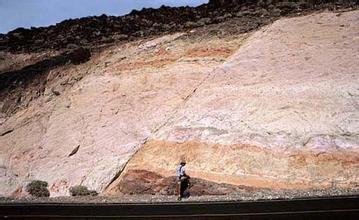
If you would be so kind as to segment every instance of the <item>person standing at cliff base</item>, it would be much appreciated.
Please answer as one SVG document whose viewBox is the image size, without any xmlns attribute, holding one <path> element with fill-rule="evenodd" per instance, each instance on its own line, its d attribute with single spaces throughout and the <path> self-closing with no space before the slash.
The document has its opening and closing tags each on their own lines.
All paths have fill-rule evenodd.
<svg viewBox="0 0 359 220">
<path fill-rule="evenodd" d="M 186 161 L 182 159 L 176 170 L 177 180 L 177 185 L 178 199 L 179 201 L 183 198 L 184 194 L 184 192 L 188 186 L 189 184 L 189 177 L 186 173 L 185 169 Z"/>
</svg>

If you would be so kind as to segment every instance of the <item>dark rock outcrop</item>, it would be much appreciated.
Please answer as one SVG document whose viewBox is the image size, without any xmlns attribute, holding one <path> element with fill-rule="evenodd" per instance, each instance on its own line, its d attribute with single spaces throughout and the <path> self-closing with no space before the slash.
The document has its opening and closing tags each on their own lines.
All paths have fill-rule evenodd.
<svg viewBox="0 0 359 220">
<path fill-rule="evenodd" d="M 335 4 L 352 4 L 356 2 L 352 0 L 343 0 L 339 1 L 333 0 L 288 0 L 290 1 L 282 0 L 244 0 L 210 0 L 208 4 L 220 7 L 238 4 L 248 4 L 255 3 L 259 5 L 267 5 L 281 3 L 289 4 L 296 3 L 302 4 L 304 3 L 310 5 L 314 5 L 330 3 L 330 4 L 334 3 Z"/>
<path fill-rule="evenodd" d="M 87 49 L 81 47 L 70 51 L 65 52 L 57 56 L 54 56 L 25 67 L 19 70 L 12 71 L 3 73 L 0 74 L 0 95 L 3 99 L 4 104 L 0 110 L 0 112 L 7 114 L 13 112 L 21 103 L 23 99 L 23 94 L 26 93 L 27 88 L 32 87 L 36 88 L 35 90 L 31 90 L 33 94 L 27 94 L 27 96 L 31 96 L 33 99 L 39 96 L 45 91 L 46 79 L 47 73 L 51 70 L 64 65 L 71 63 L 77 65 L 86 62 L 90 59 L 91 55 L 90 51 Z"/>
<path fill-rule="evenodd" d="M 236 15 L 240 11 L 246 12 L 246 16 L 251 16 L 257 18 L 263 15 L 259 13 L 263 8 L 268 9 L 268 13 L 264 16 L 274 16 L 285 15 L 293 12 L 302 12 L 310 7 L 319 8 L 324 7 L 333 8 L 337 5 L 349 7 L 349 6 L 358 5 L 358 1 L 353 0 L 333 1 L 325 0 L 287 1 L 277 0 L 273 1 L 267 0 L 259 0 L 255 1 L 243 0 L 212 0 L 207 4 L 196 7 L 181 7 L 175 8 L 163 6 L 157 9 L 147 8 L 140 11 L 134 10 L 128 15 L 118 17 L 105 15 L 66 20 L 53 26 L 27 29 L 19 28 L 14 30 L 5 35 L 0 35 L 0 51 L 23 52 L 34 52 L 46 50 L 59 50 L 65 48 L 71 48 L 75 46 L 90 47 L 98 45 L 111 43 L 117 41 L 132 40 L 141 37 L 147 37 L 153 35 L 158 35 L 164 32 L 178 31 L 213 23 L 221 22 Z M 271 13 L 276 10 L 280 13 Z"/>
</svg>

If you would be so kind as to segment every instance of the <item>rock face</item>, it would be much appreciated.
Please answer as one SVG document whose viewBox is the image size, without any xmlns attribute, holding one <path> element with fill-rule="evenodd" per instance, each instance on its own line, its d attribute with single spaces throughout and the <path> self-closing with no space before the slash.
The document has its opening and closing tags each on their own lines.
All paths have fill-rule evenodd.
<svg viewBox="0 0 359 220">
<path fill-rule="evenodd" d="M 0 95 L 2 98 L 3 105 L 0 109 L 3 114 L 11 115 L 11 113 L 15 112 L 22 102 L 23 105 L 27 105 L 30 100 L 24 101 L 27 97 L 27 99 L 43 94 L 46 87 L 46 81 L 49 71 L 70 63 L 77 65 L 86 62 L 90 59 L 91 55 L 89 50 L 84 48 L 79 48 L 66 52 L 43 60 L 31 65 L 29 65 L 19 70 L 0 73 Z M 59 91 L 52 89 L 52 92 L 56 95 L 60 95 Z M 31 87 L 36 88 L 34 91 Z M 30 92 L 34 94 L 29 94 Z"/>
<path fill-rule="evenodd" d="M 153 172 L 146 170 L 132 170 L 125 173 L 119 185 L 119 191 L 123 192 L 127 194 L 144 194 L 177 195 L 178 193 L 175 187 L 177 183 L 177 178 L 174 176 L 165 177 Z M 207 181 L 202 179 L 192 178 L 190 181 L 191 183 L 188 190 L 191 196 L 212 195 L 224 195 L 234 193 L 245 190 L 250 190 L 250 187 L 245 187 L 226 184 L 220 184 L 215 182 Z"/>
<path fill-rule="evenodd" d="M 307 16 L 280 20 L 254 33 L 243 34 L 242 19 L 234 18 L 223 23 L 196 28 L 192 31 L 169 34 L 149 39 L 116 44 L 101 51 L 92 52 L 90 60 L 86 49 L 73 53 L 71 61 L 47 69 L 39 75 L 42 80 L 25 83 L 14 79 L 8 89 L 14 97 L 5 102 L 5 93 L 1 94 L 0 109 L 5 109 L 6 103 L 16 103 L 11 111 L 1 111 L 0 119 L 0 195 L 21 195 L 27 182 L 36 179 L 47 181 L 52 196 L 68 195 L 69 186 L 82 185 L 100 192 L 111 195 L 146 193 L 153 194 L 173 194 L 174 169 L 180 157 L 185 156 L 188 162 L 188 172 L 193 178 L 193 195 L 214 194 L 228 194 L 242 190 L 255 190 L 260 188 L 279 189 L 301 189 L 335 187 L 358 188 L 359 169 L 358 106 L 358 72 L 357 58 L 359 51 L 358 43 L 359 11 L 342 13 L 319 13 Z M 8 72 L 22 73 L 27 66 L 15 65 L 1 65 Z M 39 63 L 44 54 L 32 54 L 27 67 Z M 62 56 L 53 53 L 51 57 Z"/>
<path fill-rule="evenodd" d="M 193 33 L 177 33 L 146 41 L 138 41 L 112 47 L 92 56 L 91 61 L 78 65 L 71 64 L 52 69 L 44 76 L 44 92 L 25 106 L 21 105 L 13 115 L 2 118 L 0 129 L 0 165 L 1 169 L 0 182 L 2 195 L 20 195 L 26 182 L 35 179 L 48 181 L 51 196 L 69 195 L 68 190 L 71 186 L 84 185 L 101 193 L 132 156 L 152 134 L 161 127 L 206 76 L 210 70 L 221 63 L 239 47 L 243 36 L 231 36 L 220 39 L 216 37 L 202 38 Z M 22 93 L 28 95 L 32 91 L 38 89 L 37 85 L 26 87 Z"/>
<path fill-rule="evenodd" d="M 157 132 L 151 138 L 130 161 L 123 173 L 108 192 L 114 194 L 132 192 L 128 187 L 125 191 L 120 187 L 125 184 L 130 172 L 143 169 L 165 176 L 171 176 L 180 157 L 187 157 L 189 173 L 198 178 L 221 183 L 261 188 L 284 189 L 301 189 L 335 187 L 358 187 L 359 169 L 359 138 L 358 79 L 359 67 L 353 58 L 359 55 L 358 32 L 359 12 L 344 13 L 340 17 L 330 13 L 317 14 L 304 17 L 280 20 L 250 37 L 237 53 L 216 70 L 199 86 L 191 97 L 161 129 Z"/>
</svg>

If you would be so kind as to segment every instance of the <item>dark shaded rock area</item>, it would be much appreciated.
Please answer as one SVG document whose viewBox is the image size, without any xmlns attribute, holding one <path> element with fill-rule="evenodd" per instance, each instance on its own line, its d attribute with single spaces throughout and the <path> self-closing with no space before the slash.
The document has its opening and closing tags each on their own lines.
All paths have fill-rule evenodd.
<svg viewBox="0 0 359 220">
<path fill-rule="evenodd" d="M 168 177 L 164 177 L 156 173 L 144 170 L 132 170 L 123 175 L 117 189 L 122 193 L 131 195 L 140 194 L 163 195 L 176 195 L 177 180 L 175 176 Z M 240 186 L 236 186 L 228 184 L 217 183 L 197 178 L 191 178 L 190 181 L 188 192 L 191 196 L 216 195 L 225 195 L 232 194 L 236 192 L 245 191 L 252 191 L 255 189 L 250 187 Z"/>
<path fill-rule="evenodd" d="M 25 101 L 24 98 L 29 97 L 33 99 L 41 95 L 44 91 L 46 86 L 47 80 L 47 73 L 51 70 L 63 65 L 70 64 L 80 64 L 86 62 L 90 59 L 91 55 L 90 50 L 81 47 L 70 51 L 67 51 L 57 56 L 50 57 L 31 65 L 25 67 L 19 70 L 2 73 L 0 75 L 0 95 L 3 99 L 2 102 L 5 103 L 1 107 L 0 112 L 7 114 L 15 111 L 20 104 L 20 103 Z M 56 96 L 61 94 L 59 92 L 54 90 L 53 92 Z M 34 94 L 22 94 L 25 92 L 30 92 Z M 26 88 L 37 88 L 34 90 Z"/>
<path fill-rule="evenodd" d="M 184 30 L 209 24 L 219 23 L 233 17 L 244 17 L 254 21 L 259 18 L 264 17 L 277 17 L 290 14 L 324 8 L 335 10 L 345 7 L 357 7 L 359 0 L 303 0 L 299 1 L 265 0 L 250 1 L 246 0 L 211 0 L 209 4 L 205 4 L 198 7 L 179 7 L 175 8 L 163 6 L 158 9 L 147 8 L 140 11 L 134 10 L 128 15 L 118 17 L 106 15 L 66 20 L 53 26 L 27 29 L 19 28 L 14 30 L 5 35 L 0 35 L 0 51 L 23 52 L 37 52 L 47 50 L 58 50 L 66 48 L 73 48 L 78 46 L 89 47 L 120 41 L 126 41 L 156 35 L 163 33 Z"/>
</svg>

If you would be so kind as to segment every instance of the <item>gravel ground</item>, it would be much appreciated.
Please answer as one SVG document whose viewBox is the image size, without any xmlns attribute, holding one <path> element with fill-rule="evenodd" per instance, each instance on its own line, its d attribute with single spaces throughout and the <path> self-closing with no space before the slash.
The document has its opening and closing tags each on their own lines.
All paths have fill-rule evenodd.
<svg viewBox="0 0 359 220">
<path fill-rule="evenodd" d="M 218 196 L 201 196 L 191 197 L 182 200 L 182 202 L 221 201 L 251 201 L 262 200 L 285 199 L 319 197 L 342 196 L 348 196 L 359 195 L 359 188 L 351 189 L 346 189 L 333 188 L 329 189 L 317 189 L 302 191 L 282 191 L 264 190 L 249 192 L 239 192 L 235 194 Z M 177 196 L 149 195 L 124 195 L 120 197 L 106 197 L 102 196 L 90 197 L 64 197 L 42 198 L 37 198 L 31 197 L 19 199 L 0 197 L 0 203 L 4 204 L 5 203 L 154 203 L 173 202 L 177 202 Z"/>
</svg>

